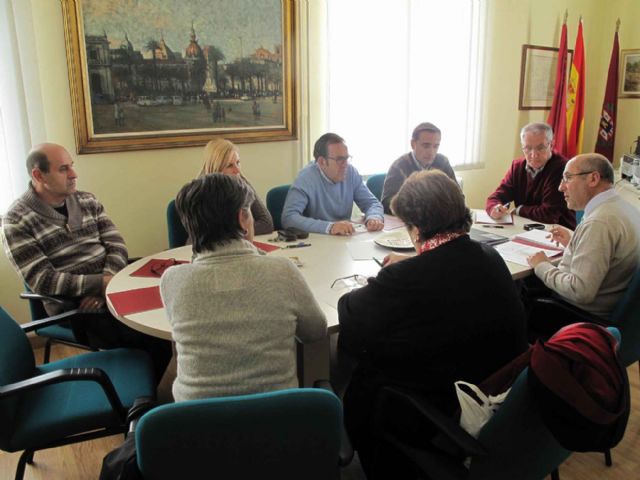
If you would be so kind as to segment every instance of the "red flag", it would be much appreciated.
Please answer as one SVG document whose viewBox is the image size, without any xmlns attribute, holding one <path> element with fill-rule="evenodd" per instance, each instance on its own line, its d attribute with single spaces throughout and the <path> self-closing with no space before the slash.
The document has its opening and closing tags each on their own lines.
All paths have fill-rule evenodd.
<svg viewBox="0 0 640 480">
<path fill-rule="evenodd" d="M 607 157 L 613 164 L 613 159 L 615 136 L 617 102 L 619 51 L 618 32 L 616 28 L 610 61 L 607 81 L 601 116 L 596 143 L 595 151 Z"/>
<path fill-rule="evenodd" d="M 582 145 L 584 125 L 585 72 L 584 49 L 582 20 L 580 19 L 572 63 L 567 96 L 567 156 L 570 158 L 576 155 L 582 151 Z"/>
<path fill-rule="evenodd" d="M 546 122 L 551 126 L 554 133 L 554 150 L 565 156 L 567 155 L 566 126 L 566 122 L 567 118 L 566 111 L 567 98 L 566 93 L 566 79 L 568 55 L 567 48 L 567 28 L 565 19 L 562 28 L 556 74 L 554 94 L 552 105 Z"/>
</svg>

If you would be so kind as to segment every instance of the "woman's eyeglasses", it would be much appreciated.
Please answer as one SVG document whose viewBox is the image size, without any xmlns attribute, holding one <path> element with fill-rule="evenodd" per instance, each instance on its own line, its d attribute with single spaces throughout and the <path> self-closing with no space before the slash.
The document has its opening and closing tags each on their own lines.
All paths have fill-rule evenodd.
<svg viewBox="0 0 640 480">
<path fill-rule="evenodd" d="M 357 274 L 339 278 L 333 281 L 330 288 L 334 289 L 344 289 L 346 288 L 351 289 L 355 289 L 367 285 L 368 281 L 367 277 Z"/>
<path fill-rule="evenodd" d="M 151 273 L 161 277 L 165 270 L 170 267 L 179 264 L 175 258 L 171 258 L 161 262 L 155 263 L 150 269 Z"/>
</svg>

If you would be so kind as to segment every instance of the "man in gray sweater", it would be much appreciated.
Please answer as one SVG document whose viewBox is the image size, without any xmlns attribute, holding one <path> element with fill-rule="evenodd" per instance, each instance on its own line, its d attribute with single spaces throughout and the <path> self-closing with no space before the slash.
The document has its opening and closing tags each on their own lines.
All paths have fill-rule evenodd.
<svg viewBox="0 0 640 480">
<path fill-rule="evenodd" d="M 442 171 L 453 180 L 456 181 L 455 174 L 446 156 L 438 153 L 441 139 L 441 130 L 431 123 L 425 122 L 415 127 L 412 134 L 411 143 L 412 151 L 399 157 L 391 166 L 385 178 L 381 200 L 385 213 L 390 213 L 390 203 L 408 176 L 417 171 L 438 169 Z"/>
<path fill-rule="evenodd" d="M 566 247 L 562 259 L 556 268 L 543 252 L 539 252 L 528 258 L 529 263 L 543 283 L 563 300 L 597 316 L 607 319 L 624 293 L 639 264 L 640 212 L 619 196 L 613 187 L 614 173 L 610 162 L 602 155 L 590 153 L 576 156 L 567 163 L 559 189 L 563 193 L 569 209 L 576 211 L 584 210 L 584 217 L 574 232 L 564 227 L 554 226 L 551 230 L 552 239 Z"/>
</svg>

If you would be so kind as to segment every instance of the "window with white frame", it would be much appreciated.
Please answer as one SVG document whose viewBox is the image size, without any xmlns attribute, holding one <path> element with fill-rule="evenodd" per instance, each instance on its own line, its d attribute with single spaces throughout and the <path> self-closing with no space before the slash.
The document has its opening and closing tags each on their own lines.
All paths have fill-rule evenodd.
<svg viewBox="0 0 640 480">
<path fill-rule="evenodd" d="M 0 75 L 0 216 L 4 213 L 13 201 L 24 191 L 28 181 L 25 165 L 25 153 L 28 149 L 29 139 L 24 90 L 20 68 L 19 50 L 14 19 L 14 13 L 11 0 L 0 0 L 0 43 L 3 47 L 2 75 Z"/>
<path fill-rule="evenodd" d="M 430 122 L 441 128 L 442 136 L 439 152 L 447 156 L 455 168 L 478 164 L 477 139 L 481 85 L 481 68 L 484 13 L 482 0 L 328 0 L 327 9 L 328 69 L 328 129 L 344 137 L 354 158 L 353 163 L 362 175 L 385 172 L 395 159 L 410 150 L 410 138 L 413 128 L 421 122 Z"/>
</svg>

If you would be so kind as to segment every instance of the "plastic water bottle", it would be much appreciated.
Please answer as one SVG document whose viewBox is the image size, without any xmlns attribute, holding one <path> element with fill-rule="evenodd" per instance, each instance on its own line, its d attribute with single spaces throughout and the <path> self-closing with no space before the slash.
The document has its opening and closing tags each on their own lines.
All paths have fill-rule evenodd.
<svg viewBox="0 0 640 480">
<path fill-rule="evenodd" d="M 633 162 L 632 171 L 632 179 L 631 183 L 636 187 L 640 187 L 640 159 L 636 158 L 635 158 Z"/>
</svg>

